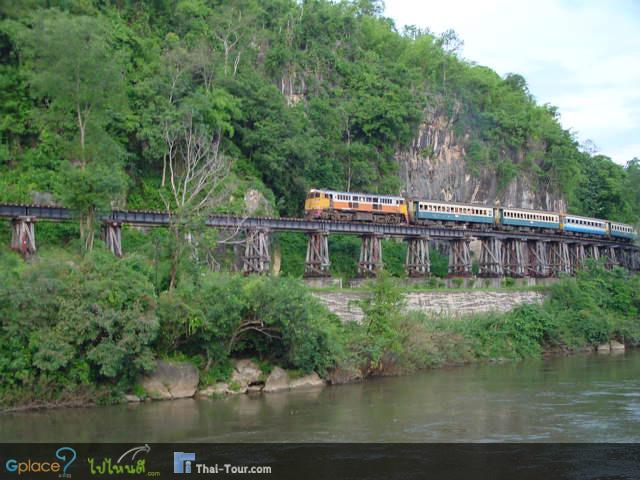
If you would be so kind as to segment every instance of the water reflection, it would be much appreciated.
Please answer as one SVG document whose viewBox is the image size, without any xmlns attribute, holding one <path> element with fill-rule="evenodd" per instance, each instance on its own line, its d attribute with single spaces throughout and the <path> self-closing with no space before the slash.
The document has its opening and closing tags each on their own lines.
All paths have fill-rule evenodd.
<svg viewBox="0 0 640 480">
<path fill-rule="evenodd" d="M 360 384 L 296 392 L 232 397 L 218 400 L 186 400 L 83 409 L 71 409 L 24 413 L 0 416 L 0 441 L 88 441 L 204 442 L 282 442 L 343 441 L 366 442 L 521 441 L 640 442 L 640 353 L 628 353 L 621 356 L 579 356 L 508 364 L 475 366 L 436 370 L 406 377 L 379 379 Z"/>
</svg>

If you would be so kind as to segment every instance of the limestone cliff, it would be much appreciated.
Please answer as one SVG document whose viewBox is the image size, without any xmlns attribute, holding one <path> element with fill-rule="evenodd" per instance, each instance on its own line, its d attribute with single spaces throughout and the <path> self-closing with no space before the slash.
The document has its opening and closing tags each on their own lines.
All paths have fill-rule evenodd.
<svg viewBox="0 0 640 480">
<path fill-rule="evenodd" d="M 493 206 L 497 200 L 504 206 L 560 211 L 566 211 L 566 202 L 562 195 L 523 175 L 517 177 L 504 188 L 500 190 L 495 169 L 487 168 L 474 172 L 467 165 L 465 148 L 469 143 L 473 133 L 468 132 L 459 137 L 455 133 L 455 119 L 448 118 L 435 108 L 429 108 L 424 111 L 424 120 L 419 127 L 416 135 L 409 147 L 396 152 L 396 158 L 398 162 L 405 195 L 413 197 L 459 202 L 470 202 Z M 518 164 L 525 151 L 511 159 Z"/>
</svg>

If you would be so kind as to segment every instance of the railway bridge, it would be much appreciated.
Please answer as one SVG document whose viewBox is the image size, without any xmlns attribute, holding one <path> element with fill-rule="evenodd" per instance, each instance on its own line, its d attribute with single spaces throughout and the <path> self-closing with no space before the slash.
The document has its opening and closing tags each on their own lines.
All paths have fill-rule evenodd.
<svg viewBox="0 0 640 480">
<path fill-rule="evenodd" d="M 432 241 L 447 242 L 449 249 L 449 275 L 463 277 L 472 275 L 471 240 L 480 241 L 479 270 L 478 275 L 482 277 L 550 277 L 575 273 L 588 258 L 597 259 L 603 258 L 608 267 L 619 265 L 633 271 L 640 271 L 640 248 L 632 244 L 609 238 L 584 238 L 561 233 L 523 232 L 507 232 L 493 228 L 479 229 L 443 226 L 389 225 L 359 222 L 346 222 L 287 218 L 241 217 L 222 215 L 210 215 L 205 222 L 206 227 L 243 232 L 244 242 L 243 268 L 244 274 L 266 274 L 270 267 L 270 235 L 274 232 L 300 232 L 308 234 L 308 243 L 305 264 L 305 277 L 330 277 L 330 266 L 328 237 L 332 234 L 358 235 L 362 239 L 358 267 L 360 277 L 374 277 L 383 267 L 382 238 L 403 238 L 408 244 L 405 267 L 409 277 L 424 277 L 430 274 L 429 248 Z M 0 217 L 12 222 L 11 248 L 26 257 L 36 252 L 35 225 L 38 221 L 67 222 L 76 220 L 73 212 L 63 207 L 53 206 L 0 204 Z M 99 215 L 99 220 L 102 224 L 102 237 L 108 249 L 119 257 L 123 255 L 122 226 L 167 227 L 171 221 L 170 215 L 166 212 L 113 210 Z"/>
</svg>

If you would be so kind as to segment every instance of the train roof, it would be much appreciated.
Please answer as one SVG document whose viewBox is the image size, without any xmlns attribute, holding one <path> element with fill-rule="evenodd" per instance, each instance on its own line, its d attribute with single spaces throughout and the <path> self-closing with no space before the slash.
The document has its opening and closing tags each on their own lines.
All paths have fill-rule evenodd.
<svg viewBox="0 0 640 480">
<path fill-rule="evenodd" d="M 324 189 L 319 189 L 311 188 L 310 191 L 335 194 L 344 195 L 352 195 L 374 197 L 372 196 L 378 197 L 395 199 L 400 200 L 404 200 L 404 197 L 395 195 L 391 195 L 375 193 L 351 192 L 336 191 L 332 190 Z"/>
</svg>

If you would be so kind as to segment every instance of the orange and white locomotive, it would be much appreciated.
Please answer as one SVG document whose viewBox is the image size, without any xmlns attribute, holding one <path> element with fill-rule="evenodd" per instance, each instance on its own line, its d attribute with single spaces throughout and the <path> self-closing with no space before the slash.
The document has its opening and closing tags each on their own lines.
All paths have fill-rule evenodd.
<svg viewBox="0 0 640 480">
<path fill-rule="evenodd" d="M 305 203 L 305 217 L 330 220 L 347 221 L 362 221 L 386 224 L 400 224 L 409 222 L 407 203 L 403 197 L 398 196 L 382 195 L 367 193 L 342 192 L 327 190 L 311 189 L 308 194 Z"/>
</svg>

